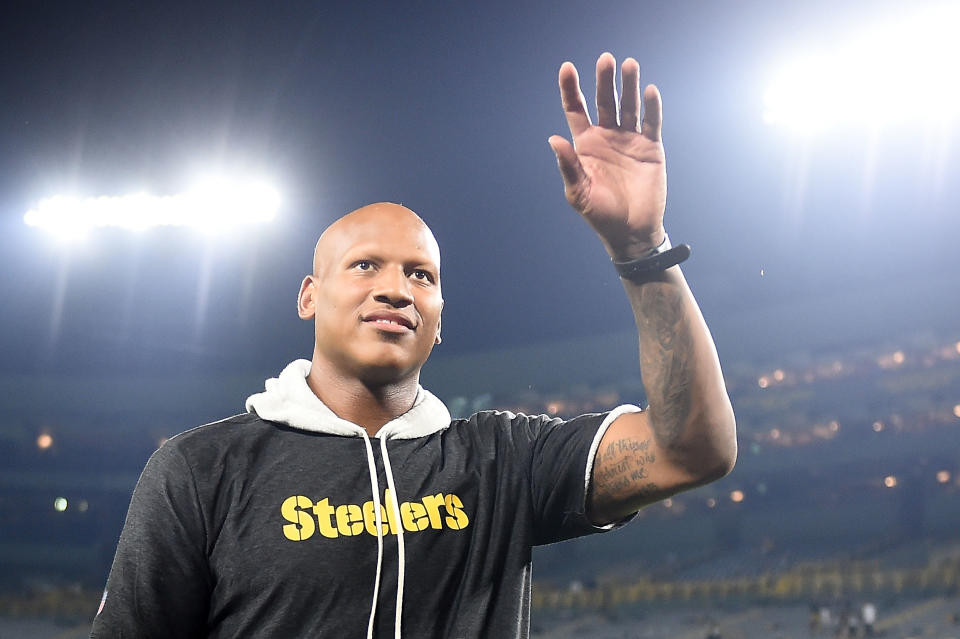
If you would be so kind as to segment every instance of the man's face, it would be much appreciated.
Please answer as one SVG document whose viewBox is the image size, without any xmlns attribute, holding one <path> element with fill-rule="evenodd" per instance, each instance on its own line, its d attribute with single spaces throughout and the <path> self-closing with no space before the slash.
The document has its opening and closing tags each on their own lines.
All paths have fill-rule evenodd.
<svg viewBox="0 0 960 639">
<path fill-rule="evenodd" d="M 375 384 L 391 383 L 418 374 L 439 338 L 441 312 L 443 304 L 440 283 L 439 251 L 430 230 L 410 211 L 397 205 L 382 203 L 363 208 L 339 220 L 326 231 L 318 244 L 313 274 L 304 279 L 299 302 L 301 319 L 315 318 L 315 360 L 342 375 Z"/>
</svg>

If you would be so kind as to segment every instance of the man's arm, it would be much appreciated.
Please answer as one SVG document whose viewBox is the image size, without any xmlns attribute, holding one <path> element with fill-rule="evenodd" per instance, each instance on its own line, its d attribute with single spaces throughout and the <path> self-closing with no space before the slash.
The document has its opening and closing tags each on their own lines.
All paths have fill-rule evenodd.
<svg viewBox="0 0 960 639">
<path fill-rule="evenodd" d="M 639 332 L 641 372 L 650 408 L 619 417 L 604 434 L 594 464 L 587 513 L 596 524 L 608 523 L 677 492 L 717 479 L 732 470 L 736 455 L 735 422 L 713 341 L 691 292 L 677 265 L 638 282 L 623 280 Z M 666 170 L 661 135 L 662 109 L 658 90 L 649 85 L 642 94 L 642 118 L 638 62 L 628 58 L 622 65 L 623 95 L 618 105 L 615 88 L 616 62 L 607 52 L 597 62 L 597 125 L 591 124 L 575 67 L 565 62 L 559 76 L 562 101 L 574 144 L 554 135 L 549 140 L 558 160 L 568 201 L 596 231 L 612 259 L 625 262 L 642 256 L 665 239 L 663 220 L 666 198 Z"/>
<path fill-rule="evenodd" d="M 180 453 L 168 442 L 151 456 L 135 488 L 109 576 L 101 608 L 93 623 L 91 638 L 135 637 L 140 638 L 205 637 L 212 578 L 209 573 L 204 546 L 205 533 L 192 472 Z"/>
</svg>

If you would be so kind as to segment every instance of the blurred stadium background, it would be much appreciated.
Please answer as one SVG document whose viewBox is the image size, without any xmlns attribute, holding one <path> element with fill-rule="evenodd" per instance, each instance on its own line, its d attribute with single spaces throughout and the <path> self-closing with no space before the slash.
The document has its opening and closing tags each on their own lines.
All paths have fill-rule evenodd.
<svg viewBox="0 0 960 639">
<path fill-rule="evenodd" d="M 866 337 L 848 348 L 787 352 L 772 361 L 727 361 L 728 381 L 739 419 L 741 453 L 736 471 L 722 481 L 644 509 L 636 522 L 621 531 L 537 550 L 534 628 L 540 636 L 695 637 L 716 622 L 728 637 L 806 636 L 810 606 L 832 606 L 835 624 L 843 604 L 875 603 L 888 636 L 952 636 L 960 608 L 960 454 L 960 332 L 925 332 L 884 339 Z M 163 441 L 199 415 L 227 415 L 257 379 L 196 377 L 151 379 L 146 393 L 141 379 L 5 378 L 0 485 L 2 586 L 0 636 L 70 636 L 82 634 L 97 603 L 133 485 L 146 458 Z M 591 353 L 590 369 L 633 343 L 629 333 L 578 342 L 539 345 L 518 349 L 436 360 L 427 376 L 455 388 L 452 370 L 488 370 L 492 361 L 534 383 L 513 391 L 513 380 L 490 377 L 485 393 L 443 397 L 456 413 L 495 407 L 530 413 L 573 415 L 636 399 L 636 379 L 550 386 L 550 365 L 536 374 L 521 370 L 532 361 L 562 360 L 583 350 Z M 37 414 L 35 407 L 53 392 L 57 398 Z M 915 628 L 939 628 L 932 634 L 912 634 Z M 61 634 L 50 634 L 53 623 L 62 625 Z"/>
</svg>

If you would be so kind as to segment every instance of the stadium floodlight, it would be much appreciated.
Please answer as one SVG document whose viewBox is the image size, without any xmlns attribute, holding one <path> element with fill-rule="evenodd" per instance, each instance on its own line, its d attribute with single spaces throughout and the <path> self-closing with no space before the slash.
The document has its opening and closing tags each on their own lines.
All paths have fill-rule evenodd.
<svg viewBox="0 0 960 639">
<path fill-rule="evenodd" d="M 124 195 L 80 198 L 65 196 L 56 196 L 43 199 L 24 215 L 24 223 L 41 228 L 65 239 L 69 239 L 85 236 L 92 228 L 111 227 L 140 231 L 160 226 L 183 226 L 218 232 L 253 223 L 271 221 L 275 217 L 280 205 L 280 197 L 276 190 L 262 182 L 245 182 L 223 179 L 214 179 L 201 182 L 194 188 L 182 194 L 159 196 L 144 192 Z"/>
<path fill-rule="evenodd" d="M 811 51 L 782 65 L 765 92 L 763 118 L 767 124 L 793 127 L 808 131 L 839 125 L 944 124 L 960 116 L 960 90 L 956 81 L 956 64 L 960 57 L 960 3 L 947 3 L 906 18 L 875 26 L 831 48 Z"/>
</svg>

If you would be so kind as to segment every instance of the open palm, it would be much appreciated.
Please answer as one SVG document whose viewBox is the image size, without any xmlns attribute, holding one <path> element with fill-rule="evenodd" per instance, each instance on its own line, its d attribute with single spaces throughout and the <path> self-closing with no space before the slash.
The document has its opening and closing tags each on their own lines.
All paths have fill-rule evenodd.
<svg viewBox="0 0 960 639">
<path fill-rule="evenodd" d="M 612 256 L 618 259 L 628 259 L 639 256 L 663 239 L 663 218 L 666 196 L 665 158 L 661 138 L 662 107 L 658 90 L 650 84 L 643 93 L 643 119 L 640 118 L 639 64 L 631 58 L 624 61 L 622 68 L 623 95 L 618 105 L 615 86 L 616 62 L 611 54 L 605 52 L 597 61 L 597 125 L 591 123 L 575 66 L 567 61 L 560 67 L 559 82 L 563 106 L 574 144 L 559 136 L 552 136 L 549 141 L 557 157 L 568 201 L 598 233 Z"/>
</svg>

